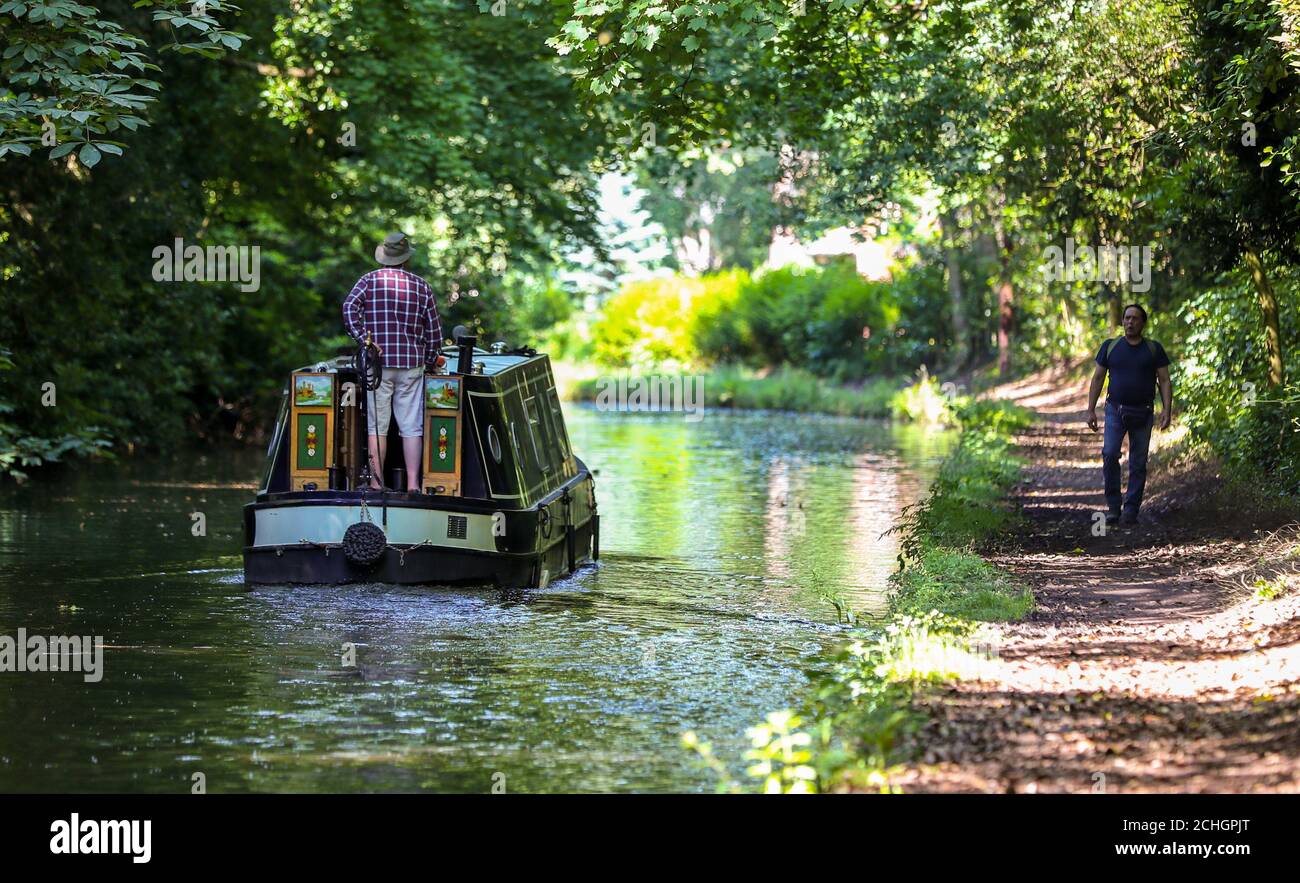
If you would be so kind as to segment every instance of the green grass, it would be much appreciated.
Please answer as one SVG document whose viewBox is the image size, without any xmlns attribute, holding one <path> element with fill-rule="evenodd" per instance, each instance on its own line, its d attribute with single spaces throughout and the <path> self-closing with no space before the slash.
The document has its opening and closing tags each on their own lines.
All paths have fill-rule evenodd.
<svg viewBox="0 0 1300 883">
<path fill-rule="evenodd" d="M 858 386 L 836 385 L 803 369 L 785 367 L 760 378 L 735 369 L 722 369 L 709 376 L 705 381 L 706 401 L 717 407 L 783 410 L 844 416 L 876 418 L 890 416 L 890 400 L 900 386 L 897 379 L 875 379 Z"/>
<path fill-rule="evenodd" d="M 1021 519 L 1008 501 L 1011 487 L 1020 479 L 1022 465 L 1012 452 L 1010 433 L 1026 425 L 1030 419 L 1024 410 L 1010 405 L 980 402 L 957 408 L 957 416 L 962 425 L 962 432 L 954 449 L 942 465 L 926 499 L 906 509 L 896 529 L 902 533 L 902 551 L 906 558 L 919 561 L 930 548 L 941 548 L 970 551 L 1016 529 Z"/>
<path fill-rule="evenodd" d="M 1023 521 L 1009 501 L 1010 490 L 1020 478 L 1022 465 L 1012 452 L 1011 434 L 1033 422 L 1029 411 L 1003 402 L 969 402 L 956 410 L 963 429 L 956 448 L 944 462 L 926 500 L 906 510 L 900 524 L 904 565 L 891 579 L 894 590 L 892 608 L 897 614 L 916 615 L 933 611 L 969 621 L 1013 621 L 1022 619 L 1034 608 L 1031 592 L 975 553 L 1016 531 Z"/>
<path fill-rule="evenodd" d="M 961 619 L 984 622 L 1001 622 L 1022 620 L 1033 608 L 1032 595 L 1027 588 L 977 555 L 968 552 L 939 548 L 929 548 L 921 559 L 898 573 L 894 578 L 896 593 L 893 599 L 894 612 L 917 615 L 933 610 Z"/>
</svg>

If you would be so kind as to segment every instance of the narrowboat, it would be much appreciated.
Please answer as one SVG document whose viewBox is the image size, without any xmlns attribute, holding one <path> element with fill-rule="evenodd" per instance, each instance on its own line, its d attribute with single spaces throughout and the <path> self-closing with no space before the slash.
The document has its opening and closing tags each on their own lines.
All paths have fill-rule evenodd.
<svg viewBox="0 0 1300 883">
<path fill-rule="evenodd" d="M 402 446 L 394 418 L 387 439 L 388 483 L 383 490 L 371 489 L 365 413 L 367 388 L 378 386 L 377 352 L 367 348 L 294 370 L 284 391 L 256 500 L 245 506 L 243 555 L 245 584 L 331 584 L 358 582 L 443 585 L 492 584 L 504 588 L 539 588 L 599 557 L 599 522 L 592 474 L 571 449 L 548 356 L 526 348 L 507 352 L 505 343 L 493 344 L 491 352 L 475 347 L 476 339 L 457 327 L 455 342 L 443 347 L 447 373 L 425 373 L 423 449 L 419 488 L 406 488 Z"/>
</svg>

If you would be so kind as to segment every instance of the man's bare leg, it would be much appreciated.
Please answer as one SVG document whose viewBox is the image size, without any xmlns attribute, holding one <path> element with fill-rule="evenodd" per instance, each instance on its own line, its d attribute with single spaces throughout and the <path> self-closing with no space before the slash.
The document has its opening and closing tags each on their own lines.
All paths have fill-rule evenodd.
<svg viewBox="0 0 1300 883">
<path fill-rule="evenodd" d="M 420 491 L 418 484 L 422 451 L 422 436 L 402 437 L 402 443 L 407 475 L 407 491 Z"/>
<path fill-rule="evenodd" d="M 378 435 L 369 435 L 369 450 L 371 474 L 370 489 L 382 489 L 382 467 L 386 454 L 386 438 Z"/>
</svg>

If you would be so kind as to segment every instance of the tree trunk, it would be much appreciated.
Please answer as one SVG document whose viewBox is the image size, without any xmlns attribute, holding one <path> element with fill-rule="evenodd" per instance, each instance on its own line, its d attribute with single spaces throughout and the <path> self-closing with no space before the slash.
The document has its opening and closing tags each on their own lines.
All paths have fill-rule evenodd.
<svg viewBox="0 0 1300 883">
<path fill-rule="evenodd" d="M 952 363 L 954 369 L 959 370 L 965 367 L 969 359 L 969 329 L 965 311 L 965 299 L 962 285 L 960 261 L 955 245 L 955 238 L 958 227 L 952 214 L 941 214 L 939 219 L 946 266 L 947 284 L 952 314 L 952 332 L 954 344 Z"/>
<path fill-rule="evenodd" d="M 986 318 L 994 313 L 989 307 L 996 292 L 996 286 L 989 284 L 981 285 L 978 305 L 981 318 L 978 332 L 975 336 L 975 351 L 973 355 L 976 363 L 982 363 L 991 354 L 996 335 L 993 327 L 996 323 L 996 315 L 993 324 Z M 984 280 L 992 280 L 997 273 L 999 249 L 996 238 L 991 231 L 985 230 L 975 239 L 979 256 L 978 277 Z"/>
<path fill-rule="evenodd" d="M 1001 219 L 996 220 L 996 232 L 998 244 L 999 278 L 997 290 L 998 298 L 998 374 L 1003 377 L 1009 375 L 1010 367 L 1014 292 L 1011 261 L 1012 249 L 1011 237 L 1004 229 Z"/>
<path fill-rule="evenodd" d="M 1123 304 L 1121 298 L 1119 284 L 1102 280 L 1099 284 L 1102 296 L 1106 304 L 1110 330 L 1122 328 Z M 1101 217 L 1094 217 L 1093 221 L 1096 238 L 1095 246 L 1100 247 L 1108 242 L 1107 228 Z"/>
<path fill-rule="evenodd" d="M 1284 365 L 1281 350 L 1278 301 L 1259 255 L 1254 249 L 1245 249 L 1244 256 L 1257 292 L 1263 316 L 1268 367 L 1268 381 L 1270 387 L 1280 387 L 1284 380 Z"/>
<path fill-rule="evenodd" d="M 998 295 L 999 313 L 998 338 L 998 366 L 999 376 L 1006 377 L 1010 371 L 1010 360 L 1011 354 L 1010 345 L 1013 308 L 1014 290 L 1008 274 L 1004 269 L 1003 276 L 999 283 Z"/>
</svg>

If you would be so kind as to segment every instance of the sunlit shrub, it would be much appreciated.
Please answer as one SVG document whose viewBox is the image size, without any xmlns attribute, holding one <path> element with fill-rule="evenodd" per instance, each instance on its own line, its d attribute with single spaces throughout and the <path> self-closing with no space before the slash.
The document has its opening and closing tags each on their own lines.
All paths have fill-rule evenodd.
<svg viewBox="0 0 1300 883">
<path fill-rule="evenodd" d="M 593 329 L 594 357 L 603 366 L 649 370 L 665 364 L 681 364 L 695 356 L 689 330 L 689 319 L 699 287 L 696 281 L 685 277 L 675 276 L 634 282 L 625 286 L 605 305 L 603 317 Z"/>
<path fill-rule="evenodd" d="M 900 312 L 890 283 L 866 281 L 850 265 L 838 264 L 825 268 L 780 268 L 753 278 L 741 270 L 693 278 L 678 276 L 629 283 L 610 300 L 593 331 L 593 351 L 598 362 L 605 367 L 652 370 L 666 366 L 736 364 L 757 368 L 791 365 L 806 368 L 817 376 L 842 381 L 858 381 L 881 371 L 891 358 L 887 354 Z"/>
<path fill-rule="evenodd" d="M 865 281 L 850 264 L 838 263 L 825 268 L 787 267 L 767 272 L 741 288 L 735 309 L 749 336 L 750 349 L 744 358 L 753 365 L 795 364 L 805 366 L 818 375 L 844 381 L 861 379 L 880 367 L 879 349 L 887 342 L 900 313 L 889 283 Z"/>
<path fill-rule="evenodd" d="M 892 416 L 897 420 L 933 425 L 941 425 L 953 422 L 954 418 L 949 397 L 945 395 L 937 381 L 922 370 L 921 376 L 915 383 L 896 392 L 891 399 L 890 406 Z"/>
<path fill-rule="evenodd" d="M 691 334 L 695 352 L 701 360 L 711 363 L 741 363 L 747 361 L 756 348 L 749 325 L 738 305 L 744 291 L 751 281 L 748 272 L 735 271 L 704 276 L 699 279 L 700 295 L 694 302 L 695 312 L 691 322 Z"/>
</svg>

